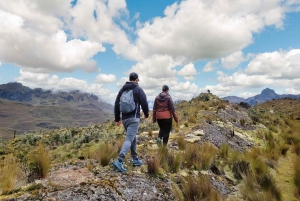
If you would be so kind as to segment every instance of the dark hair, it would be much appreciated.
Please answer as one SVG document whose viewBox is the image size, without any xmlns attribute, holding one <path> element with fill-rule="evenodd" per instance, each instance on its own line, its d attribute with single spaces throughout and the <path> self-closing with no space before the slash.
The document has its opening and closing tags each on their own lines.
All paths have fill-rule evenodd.
<svg viewBox="0 0 300 201">
<path fill-rule="evenodd" d="M 138 78 L 138 74 L 134 72 L 132 72 L 131 74 L 130 72 L 129 79 L 131 81 L 135 81 L 135 80 L 140 78 Z"/>
<path fill-rule="evenodd" d="M 162 90 L 163 91 L 168 91 L 169 89 L 170 88 L 166 85 L 163 85 Z"/>
</svg>

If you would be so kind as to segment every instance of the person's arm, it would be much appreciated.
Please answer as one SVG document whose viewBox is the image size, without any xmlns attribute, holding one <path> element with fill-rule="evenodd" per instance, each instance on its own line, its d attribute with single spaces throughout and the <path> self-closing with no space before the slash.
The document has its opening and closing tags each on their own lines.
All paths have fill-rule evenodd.
<svg viewBox="0 0 300 201">
<path fill-rule="evenodd" d="M 172 100 L 171 95 L 170 98 L 168 102 L 168 106 L 171 113 L 175 121 L 178 123 L 179 119 L 178 121 L 178 117 L 175 111 L 174 104 Z"/>
<path fill-rule="evenodd" d="M 141 106 L 143 112 L 146 118 L 150 117 L 149 116 L 149 109 L 146 95 L 141 87 L 140 89 L 139 87 L 138 99 Z"/>
<path fill-rule="evenodd" d="M 117 96 L 115 101 L 114 108 L 115 122 L 120 122 L 121 119 L 120 114 L 121 113 L 120 110 L 120 105 L 119 101 L 120 103 L 120 98 L 123 92 L 123 91 L 121 88 Z"/>
<path fill-rule="evenodd" d="M 156 117 L 157 105 L 156 101 L 157 103 L 157 96 L 154 101 L 153 109 L 152 122 L 155 123 L 156 121 Z"/>
</svg>

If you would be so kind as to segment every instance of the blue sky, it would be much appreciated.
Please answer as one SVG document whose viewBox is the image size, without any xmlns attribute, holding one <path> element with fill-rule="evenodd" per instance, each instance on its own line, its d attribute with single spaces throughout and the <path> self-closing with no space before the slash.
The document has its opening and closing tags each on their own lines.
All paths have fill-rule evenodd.
<svg viewBox="0 0 300 201">
<path fill-rule="evenodd" d="M 128 74 L 134 71 L 139 74 L 141 86 L 151 101 L 160 91 L 163 84 L 169 85 L 173 99 L 189 99 L 198 94 L 208 90 L 221 97 L 232 95 L 247 97 L 260 93 L 262 89 L 268 87 L 280 94 L 300 94 L 300 0 L 237 0 L 233 5 L 232 0 L 193 0 L 177 1 L 145 0 L 141 1 L 131 0 L 67 0 L 63 1 L 57 0 L 50 1 L 42 0 L 20 0 L 10 1 L 0 0 L 0 84 L 19 81 L 25 86 L 67 91 L 76 89 L 95 94 L 109 103 L 113 103 L 117 92 L 128 79 Z"/>
</svg>

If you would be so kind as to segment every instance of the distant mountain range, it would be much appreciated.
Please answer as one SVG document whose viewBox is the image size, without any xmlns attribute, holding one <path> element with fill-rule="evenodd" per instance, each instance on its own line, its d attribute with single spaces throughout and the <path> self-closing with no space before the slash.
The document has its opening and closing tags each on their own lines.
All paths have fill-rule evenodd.
<svg viewBox="0 0 300 201">
<path fill-rule="evenodd" d="M 245 102 L 252 106 L 253 105 L 257 103 L 262 103 L 270 100 L 284 98 L 289 98 L 300 99 L 300 95 L 286 94 L 280 95 L 275 93 L 275 91 L 271 89 L 267 88 L 263 90 L 262 90 L 261 94 L 256 95 L 252 97 L 250 97 L 246 99 L 240 97 L 234 96 L 228 96 L 221 99 L 226 100 L 232 103 L 236 103 Z"/>
<path fill-rule="evenodd" d="M 44 90 L 40 88 L 32 89 L 19 83 L 9 83 L 7 84 L 0 85 L 0 137 L 7 138 L 16 130 L 17 134 L 23 134 L 24 132 L 54 129 L 62 127 L 67 127 L 86 126 L 91 123 L 96 124 L 105 122 L 108 120 L 113 118 L 113 106 L 99 99 L 96 95 L 85 93 L 79 91 L 63 92 L 53 92 L 50 90 Z"/>
</svg>

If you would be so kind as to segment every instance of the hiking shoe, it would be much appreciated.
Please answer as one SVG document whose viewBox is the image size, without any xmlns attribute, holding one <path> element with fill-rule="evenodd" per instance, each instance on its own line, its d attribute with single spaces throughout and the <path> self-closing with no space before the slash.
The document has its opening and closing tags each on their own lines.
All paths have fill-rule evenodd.
<svg viewBox="0 0 300 201">
<path fill-rule="evenodd" d="M 136 158 L 138 159 L 133 159 L 132 165 L 134 166 L 134 167 L 143 165 L 143 163 L 140 159 Z"/>
<path fill-rule="evenodd" d="M 162 139 L 161 138 L 157 138 L 157 145 L 160 146 L 161 146 L 162 142 Z"/>
<path fill-rule="evenodd" d="M 124 167 L 122 162 L 119 162 L 118 158 L 116 161 L 112 163 L 114 167 L 120 171 L 121 172 L 126 172 L 126 169 Z"/>
</svg>

